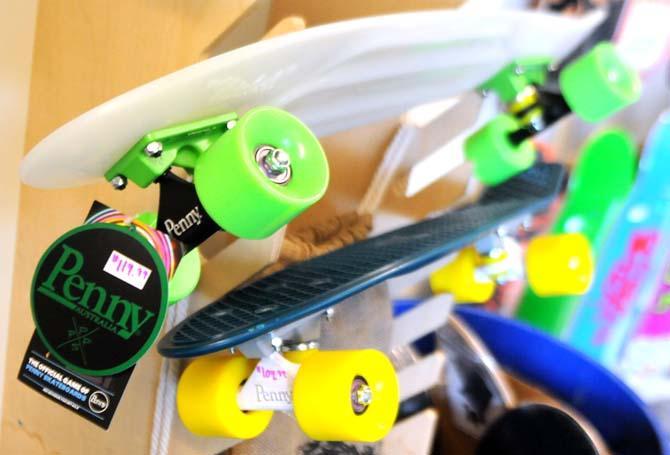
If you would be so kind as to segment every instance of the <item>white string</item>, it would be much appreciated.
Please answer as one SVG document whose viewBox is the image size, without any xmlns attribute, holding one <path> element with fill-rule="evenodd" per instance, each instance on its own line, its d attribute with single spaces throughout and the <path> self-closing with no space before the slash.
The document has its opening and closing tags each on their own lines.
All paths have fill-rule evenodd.
<svg viewBox="0 0 670 455">
<path fill-rule="evenodd" d="M 176 386 L 180 370 L 180 362 L 173 360 L 163 358 L 161 364 L 159 383 L 156 395 L 150 450 L 150 455 L 167 455 L 172 431 L 176 396 Z M 188 297 L 186 298 L 171 307 L 168 311 L 165 324 L 165 329 L 170 330 L 185 318 L 187 314 Z"/>
</svg>

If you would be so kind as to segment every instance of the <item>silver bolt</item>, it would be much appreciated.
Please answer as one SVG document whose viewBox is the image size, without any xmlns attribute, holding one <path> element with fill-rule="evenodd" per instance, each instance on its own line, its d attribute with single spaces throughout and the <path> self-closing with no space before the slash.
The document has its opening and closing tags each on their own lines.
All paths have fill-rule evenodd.
<svg viewBox="0 0 670 455">
<path fill-rule="evenodd" d="M 113 188 L 117 190 L 122 190 L 126 187 L 127 183 L 127 179 L 126 177 L 121 175 L 117 175 L 110 180 L 110 182 Z"/>
<path fill-rule="evenodd" d="M 235 120 L 231 120 L 226 123 L 226 128 L 229 130 L 235 127 L 236 126 L 236 122 Z"/>
<path fill-rule="evenodd" d="M 364 413 L 373 400 L 373 393 L 366 380 L 360 376 L 356 376 L 351 384 L 350 395 L 352 409 L 356 415 L 360 415 Z"/>
<path fill-rule="evenodd" d="M 286 151 L 267 145 L 259 147 L 256 151 L 255 158 L 259 166 L 266 176 L 275 183 L 284 184 L 290 180 L 291 176 L 291 167 L 290 156 Z"/>
<path fill-rule="evenodd" d="M 360 384 L 355 392 L 355 399 L 358 405 L 365 406 L 369 406 L 372 402 L 372 391 L 370 387 L 365 383 Z"/>
<path fill-rule="evenodd" d="M 280 337 L 274 336 L 271 339 L 271 344 L 275 350 L 276 351 L 280 352 L 283 344 L 283 341 Z"/>
<path fill-rule="evenodd" d="M 331 321 L 334 316 L 335 312 L 334 308 L 330 307 L 331 308 L 326 309 L 325 314 L 326 319 L 329 323 Z"/>
<path fill-rule="evenodd" d="M 144 150 L 147 155 L 151 157 L 158 157 L 162 154 L 163 150 L 163 148 L 162 143 L 161 143 L 157 141 L 153 141 L 151 142 L 145 146 Z"/>
<path fill-rule="evenodd" d="M 280 149 L 274 149 L 273 151 L 267 154 L 264 160 L 268 167 L 273 173 L 278 174 L 285 172 L 290 165 L 290 156 L 284 151 Z"/>
<path fill-rule="evenodd" d="M 521 75 L 524 74 L 525 71 L 523 67 L 519 65 L 516 65 L 514 69 L 514 73 L 517 75 Z"/>
</svg>

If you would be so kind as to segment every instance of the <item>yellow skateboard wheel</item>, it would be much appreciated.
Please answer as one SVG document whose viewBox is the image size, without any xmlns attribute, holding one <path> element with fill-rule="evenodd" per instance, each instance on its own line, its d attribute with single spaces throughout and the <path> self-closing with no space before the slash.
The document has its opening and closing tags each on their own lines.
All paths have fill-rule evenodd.
<svg viewBox="0 0 670 455">
<path fill-rule="evenodd" d="M 358 351 L 317 351 L 303 360 L 294 382 L 293 394 L 294 412 L 299 425 L 311 439 L 326 441 L 374 442 L 383 438 L 391 430 L 397 414 L 399 402 L 399 394 L 397 377 L 390 361 L 383 353 L 375 350 L 360 350 Z"/>
<path fill-rule="evenodd" d="M 483 303 L 487 301 L 492 297 L 495 290 L 495 282 L 489 278 L 482 277 L 477 275 L 476 271 L 481 262 L 478 253 L 474 247 L 468 247 L 461 250 L 453 261 L 442 268 L 432 273 L 429 280 L 432 291 L 436 294 L 445 293 L 451 294 L 457 303 Z"/>
<path fill-rule="evenodd" d="M 207 357 L 198 358 L 188 366 L 180 378 L 177 389 L 177 408 L 181 419 L 187 429 L 197 435 L 247 439 L 256 437 L 266 429 L 272 417 L 272 411 L 252 411 L 246 412 L 240 409 L 237 403 L 237 396 L 242 382 L 250 376 L 257 362 L 241 356 Z"/>
<path fill-rule="evenodd" d="M 594 261 L 590 245 L 586 237 L 578 232 L 565 234 L 538 236 L 532 239 L 528 245 L 526 257 L 526 266 L 528 281 L 531 288 L 537 295 L 544 297 L 563 295 L 580 295 L 585 293 L 591 285 L 594 273 Z"/>
</svg>

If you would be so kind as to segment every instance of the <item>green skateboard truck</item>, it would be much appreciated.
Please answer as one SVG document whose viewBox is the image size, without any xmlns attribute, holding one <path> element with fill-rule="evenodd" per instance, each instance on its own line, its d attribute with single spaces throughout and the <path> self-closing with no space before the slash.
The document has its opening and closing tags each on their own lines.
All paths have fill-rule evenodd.
<svg viewBox="0 0 670 455">
<path fill-rule="evenodd" d="M 497 116 L 467 139 L 465 145 L 465 157 L 474 164 L 474 175 L 486 185 L 495 185 L 530 167 L 536 158 L 535 148 L 530 139 L 573 111 L 582 120 L 593 123 L 601 121 L 634 102 L 639 98 L 641 84 L 638 75 L 622 61 L 611 43 L 602 42 L 564 67 L 558 75 L 558 87 L 553 87 L 547 82 L 551 66 L 548 59 L 540 58 L 523 59 L 512 63 L 480 87 L 484 92 L 495 91 L 508 108 L 508 113 Z"/>
<path fill-rule="evenodd" d="M 309 129 L 290 113 L 271 107 L 258 107 L 239 118 L 233 112 L 154 131 L 147 134 L 105 173 L 105 177 L 116 189 L 124 189 L 130 180 L 143 189 L 154 183 L 161 185 L 158 214 L 148 213 L 138 216 L 139 220 L 177 240 L 185 249 L 172 273 L 168 271 L 168 299 L 171 304 L 184 298 L 194 290 L 200 275 L 200 259 L 196 247 L 217 231 L 224 230 L 238 237 L 255 239 L 269 236 L 322 197 L 328 185 L 329 175 L 327 160 L 319 142 Z M 172 168 L 180 168 L 186 175 L 178 176 Z"/>
<path fill-rule="evenodd" d="M 263 238 L 272 234 L 322 197 L 328 185 L 329 173 L 326 157 L 318 140 L 304 124 L 286 111 L 270 107 L 257 107 L 239 118 L 233 112 L 151 132 L 146 135 L 106 172 L 105 177 L 116 189 L 123 189 L 130 180 L 143 189 L 153 183 L 160 183 L 160 198 L 156 227 L 193 249 L 217 231 L 224 230 L 238 237 L 253 239 Z M 188 174 L 186 178 L 177 175 L 171 168 L 180 168 Z"/>
<path fill-rule="evenodd" d="M 138 218 L 182 243 L 187 251 L 169 278 L 169 301 L 174 304 L 192 292 L 200 276 L 200 261 L 197 251 L 191 251 L 217 231 L 224 230 L 238 237 L 255 239 L 269 236 L 322 197 L 328 185 L 329 173 L 326 157 L 318 140 L 306 126 L 289 113 L 272 107 L 257 107 L 239 118 L 233 112 L 158 130 L 148 133 L 105 173 L 105 177 L 116 189 L 124 189 L 130 180 L 143 189 L 154 183 L 160 184 L 159 214 L 144 214 Z M 187 175 L 177 176 L 173 168 L 180 168 Z"/>
</svg>

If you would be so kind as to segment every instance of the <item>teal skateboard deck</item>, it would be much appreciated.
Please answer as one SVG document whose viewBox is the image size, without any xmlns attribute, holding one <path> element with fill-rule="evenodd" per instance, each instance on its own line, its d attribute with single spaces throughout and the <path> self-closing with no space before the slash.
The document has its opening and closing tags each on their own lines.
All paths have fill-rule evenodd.
<svg viewBox="0 0 670 455">
<path fill-rule="evenodd" d="M 319 257 L 289 266 L 281 271 L 239 288 L 190 316 L 167 334 L 158 345 L 159 352 L 166 357 L 190 357 L 203 355 L 234 347 L 326 310 L 343 300 L 389 278 L 415 270 L 490 234 L 503 224 L 519 220 L 528 215 L 545 209 L 558 193 L 563 177 L 563 169 L 560 165 L 540 163 L 529 170 L 496 187 L 489 188 L 477 203 L 356 243 Z"/>
</svg>

